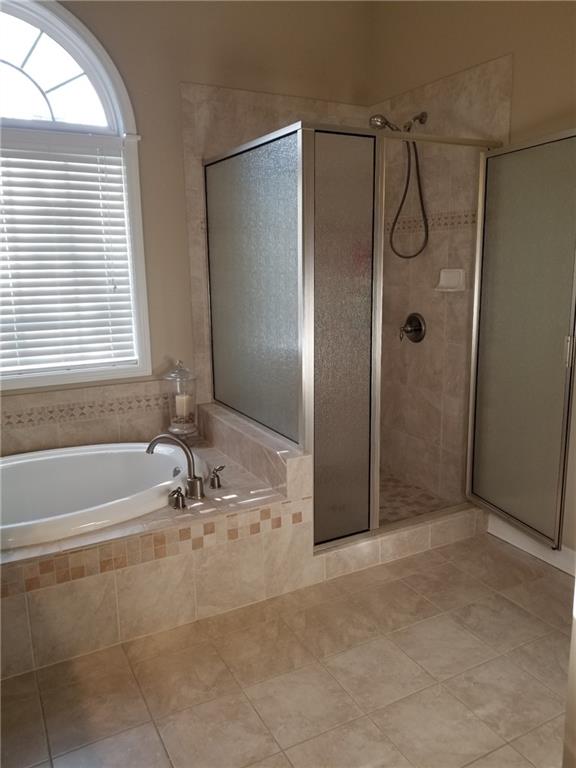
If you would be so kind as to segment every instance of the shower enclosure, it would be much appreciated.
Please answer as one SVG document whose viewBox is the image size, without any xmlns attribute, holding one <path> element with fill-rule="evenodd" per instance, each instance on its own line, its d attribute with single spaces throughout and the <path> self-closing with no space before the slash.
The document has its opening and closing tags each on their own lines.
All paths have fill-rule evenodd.
<svg viewBox="0 0 576 768">
<path fill-rule="evenodd" d="M 561 542 L 572 381 L 575 312 L 576 192 L 576 133 L 572 131 L 536 143 L 491 152 L 482 158 L 476 292 L 476 303 L 468 459 L 468 494 L 479 504 L 557 548 Z"/>
<path fill-rule="evenodd" d="M 213 361 L 214 398 L 297 443 L 314 457 L 315 543 L 321 543 L 368 530 L 378 517 L 379 451 L 378 434 L 381 306 L 378 275 L 382 228 L 382 152 L 373 130 L 314 127 L 298 123 L 205 162 Z"/>
<path fill-rule="evenodd" d="M 205 161 L 214 399 L 298 444 L 314 458 L 314 538 L 317 545 L 367 531 L 394 520 L 394 501 L 404 496 L 407 488 L 386 478 L 381 488 L 381 427 L 382 365 L 394 364 L 394 355 L 410 346 L 416 357 L 415 374 L 435 353 L 434 340 L 441 332 L 435 317 L 423 319 L 418 306 L 402 308 L 394 326 L 383 326 L 384 178 L 386 145 L 391 139 L 485 147 L 487 143 L 473 139 L 454 139 L 398 131 L 384 134 L 381 130 L 295 124 Z M 417 486 L 424 466 L 408 466 Z M 381 491 L 389 514 L 381 516 Z M 436 510 L 451 505 L 435 497 Z M 401 324 L 405 341 L 398 339 Z M 459 494 L 464 491 L 464 474 Z"/>
</svg>

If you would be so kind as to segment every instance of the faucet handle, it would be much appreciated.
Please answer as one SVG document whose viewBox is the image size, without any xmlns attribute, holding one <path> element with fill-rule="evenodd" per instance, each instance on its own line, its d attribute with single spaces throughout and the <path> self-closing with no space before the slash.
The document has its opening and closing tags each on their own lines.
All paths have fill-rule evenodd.
<svg viewBox="0 0 576 768">
<path fill-rule="evenodd" d="M 218 465 L 220 466 L 213 467 L 210 474 L 209 483 L 209 487 L 212 489 L 217 489 L 221 488 L 221 479 L 219 475 L 220 472 L 225 469 L 225 465 Z"/>
<path fill-rule="evenodd" d="M 185 496 L 180 486 L 169 493 L 168 497 L 170 506 L 176 509 L 183 509 L 186 507 Z"/>
</svg>

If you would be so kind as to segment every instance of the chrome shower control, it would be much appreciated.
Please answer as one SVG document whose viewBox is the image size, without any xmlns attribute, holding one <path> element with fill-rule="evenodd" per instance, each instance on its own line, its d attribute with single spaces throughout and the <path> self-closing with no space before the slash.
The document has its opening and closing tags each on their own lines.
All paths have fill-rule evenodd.
<svg viewBox="0 0 576 768">
<path fill-rule="evenodd" d="M 400 327 L 399 336 L 401 342 L 405 336 L 414 343 L 418 343 L 422 341 L 426 333 L 426 324 L 422 315 L 418 313 L 411 313 L 407 318 L 403 326 Z"/>
</svg>

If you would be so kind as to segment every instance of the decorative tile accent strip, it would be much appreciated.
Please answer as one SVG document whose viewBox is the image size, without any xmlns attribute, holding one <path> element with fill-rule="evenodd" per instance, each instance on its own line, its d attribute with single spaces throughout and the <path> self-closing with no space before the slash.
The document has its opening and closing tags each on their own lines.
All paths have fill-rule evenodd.
<svg viewBox="0 0 576 768">
<path fill-rule="evenodd" d="M 455 211 L 435 212 L 428 214 L 428 221 L 430 230 L 441 230 L 463 228 L 477 225 L 477 214 L 475 210 L 467 211 Z M 410 233 L 424 230 L 421 218 L 415 217 L 401 217 L 398 222 L 397 229 L 400 232 Z M 385 221 L 385 232 L 389 232 L 392 224 L 391 220 Z"/>
<path fill-rule="evenodd" d="M 37 406 L 18 411 L 11 411 L 5 406 L 2 410 L 2 427 L 25 427 L 71 421 L 82 421 L 114 415 L 124 415 L 137 412 L 147 412 L 156 411 L 167 412 L 169 408 L 169 394 L 154 394 L 152 395 L 136 395 L 129 397 L 108 398 L 86 402 L 66 403 L 44 406 Z"/>
<path fill-rule="evenodd" d="M 119 570 L 153 560 L 179 555 L 252 536 L 260 535 L 286 526 L 297 525 L 310 521 L 312 516 L 310 503 L 304 509 L 299 502 L 282 502 L 271 508 L 259 508 L 241 513 L 232 513 L 213 521 L 207 522 L 196 520 L 187 526 L 175 526 L 152 533 L 143 534 L 59 554 L 21 562 L 7 564 L 1 567 L 1 596 L 6 597 L 40 589 L 102 573 Z"/>
</svg>

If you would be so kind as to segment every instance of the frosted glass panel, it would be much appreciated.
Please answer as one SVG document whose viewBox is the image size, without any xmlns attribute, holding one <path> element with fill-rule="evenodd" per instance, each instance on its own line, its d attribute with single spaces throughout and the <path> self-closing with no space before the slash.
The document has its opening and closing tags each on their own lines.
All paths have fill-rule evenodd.
<svg viewBox="0 0 576 768">
<path fill-rule="evenodd" d="M 299 400 L 301 376 L 298 327 L 299 307 L 298 149 L 297 134 L 292 134 L 206 167 L 206 175 L 214 384 L 214 398 L 293 440 L 298 442 Z"/>
<path fill-rule="evenodd" d="M 479 338 L 475 434 L 472 492 L 554 541 L 556 533 L 558 488 L 562 477 L 561 462 L 564 443 L 563 422 L 566 375 L 566 338 L 571 332 L 572 287 L 576 241 L 576 139 L 571 138 L 487 159 L 486 203 Z"/>
<path fill-rule="evenodd" d="M 373 138 L 317 132 L 315 142 L 315 239 L 314 278 L 315 456 L 315 541 L 319 543 L 369 529 L 370 485 L 370 433 L 373 203 L 374 165 L 374 142 Z"/>
</svg>

